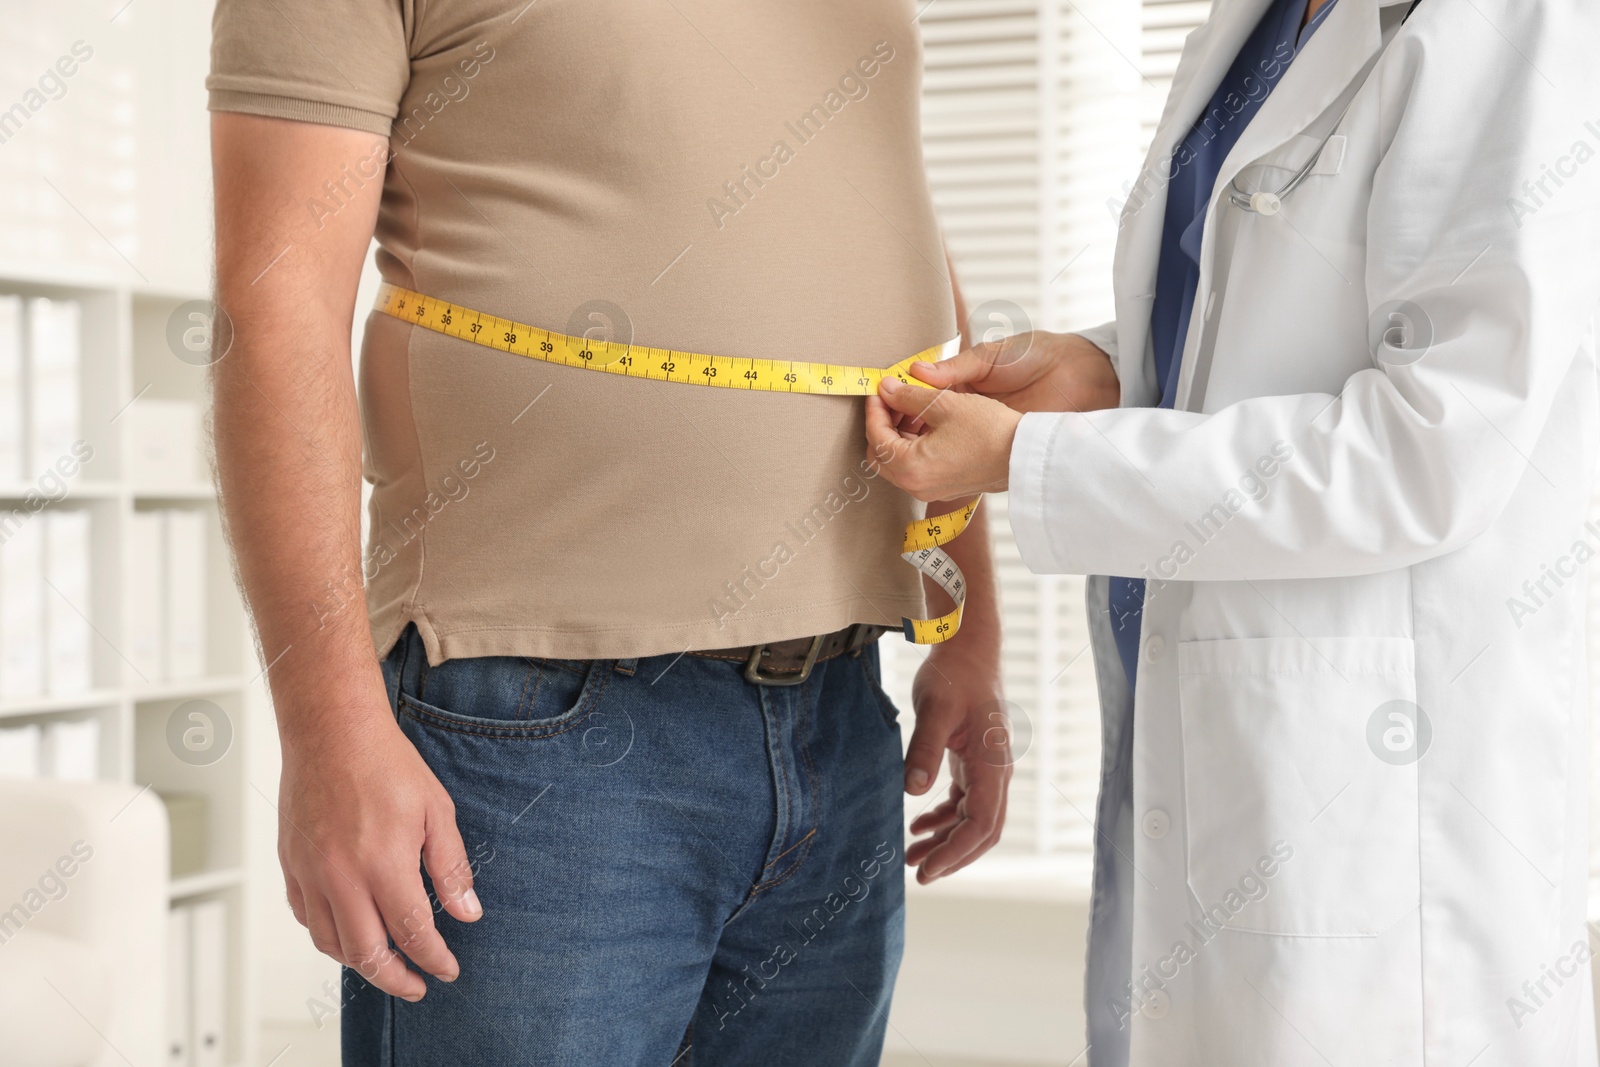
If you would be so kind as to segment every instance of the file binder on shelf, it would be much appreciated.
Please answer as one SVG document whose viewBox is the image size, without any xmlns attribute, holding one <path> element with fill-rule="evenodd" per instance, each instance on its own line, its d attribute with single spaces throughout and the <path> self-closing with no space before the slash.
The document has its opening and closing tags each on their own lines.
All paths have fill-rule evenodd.
<svg viewBox="0 0 1600 1067">
<path fill-rule="evenodd" d="M 206 612 L 205 567 L 206 563 L 207 517 L 199 511 L 172 510 L 165 513 L 165 632 L 166 676 L 169 681 L 187 680 L 202 677 L 206 672 L 205 618 Z"/>
<path fill-rule="evenodd" d="M 222 900 L 208 900 L 192 905 L 191 982 L 193 1067 L 223 1067 L 225 1059 L 226 992 L 228 988 L 226 906 Z"/>
<path fill-rule="evenodd" d="M 9 294 L 0 294 L 0 483 L 24 481 L 28 476 L 25 466 L 25 432 L 23 322 L 23 304 L 20 297 Z"/>
<path fill-rule="evenodd" d="M 163 512 L 155 511 L 134 511 L 130 517 L 127 556 L 129 563 L 128 579 L 124 585 L 127 598 L 125 609 L 128 657 L 140 683 L 156 683 L 165 680 L 165 619 L 164 602 L 166 590 Z"/>
<path fill-rule="evenodd" d="M 0 778 L 38 778 L 42 769 L 42 730 L 39 724 L 32 723 L 19 726 L 0 727 Z"/>
<path fill-rule="evenodd" d="M 192 1034 L 191 909 L 185 905 L 170 909 L 168 917 L 167 958 L 167 1067 L 195 1067 L 191 1047 Z"/>
<path fill-rule="evenodd" d="M 0 540 L 0 701 L 16 701 L 41 696 L 44 690 L 44 650 L 42 636 L 44 628 L 43 581 L 43 524 L 33 515 L 19 525 L 11 524 L 9 535 Z"/>
<path fill-rule="evenodd" d="M 27 372 L 30 440 L 27 464 L 29 471 L 41 471 L 72 451 L 72 446 L 79 436 L 79 385 L 81 317 L 79 304 L 73 300 L 34 298 L 29 303 L 27 318 L 28 323 Z"/>
<path fill-rule="evenodd" d="M 52 697 L 82 692 L 92 687 L 92 633 L 88 617 L 91 610 L 90 513 L 80 510 L 57 510 L 40 516 L 45 526 L 44 572 L 47 583 L 45 591 L 45 688 Z"/>
</svg>

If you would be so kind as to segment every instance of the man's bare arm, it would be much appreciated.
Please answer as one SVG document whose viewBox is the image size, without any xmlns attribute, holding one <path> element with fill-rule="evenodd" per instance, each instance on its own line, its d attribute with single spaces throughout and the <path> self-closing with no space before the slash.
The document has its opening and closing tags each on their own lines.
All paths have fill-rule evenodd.
<svg viewBox="0 0 1600 1067">
<path fill-rule="evenodd" d="M 907 849 L 906 863 L 918 867 L 918 881 L 926 883 L 965 867 L 998 843 L 1005 822 L 1009 783 L 1012 773 L 1008 723 L 1004 718 L 1000 672 L 1000 613 L 985 509 L 981 503 L 966 531 L 945 547 L 966 578 L 967 599 L 959 632 L 948 641 L 932 647 L 913 684 L 916 724 L 906 752 L 906 790 L 917 797 L 930 789 L 948 750 L 953 784 L 946 799 L 914 819 L 909 829 L 918 836 Z M 967 311 L 951 259 L 945 255 L 964 349 L 968 346 Z M 943 590 L 930 580 L 924 580 L 930 605 L 937 614 L 951 607 Z M 927 515 L 957 511 L 967 500 L 929 503 Z"/>
<path fill-rule="evenodd" d="M 392 994 L 419 1000 L 426 986 L 387 946 L 390 938 L 418 967 L 449 981 L 459 966 L 434 927 L 433 909 L 417 869 L 422 856 L 443 905 L 455 917 L 468 922 L 481 915 L 450 799 L 394 721 L 369 633 L 362 589 L 360 530 L 361 439 L 349 346 L 356 290 L 376 219 L 381 183 L 366 183 L 339 212 L 314 223 L 304 205 L 343 164 L 372 156 L 374 135 L 332 127 L 219 112 L 212 123 L 216 215 L 217 301 L 233 322 L 233 346 L 213 368 L 215 444 L 219 492 L 235 563 L 266 663 L 283 749 L 279 848 L 290 904 L 318 947 Z"/>
</svg>

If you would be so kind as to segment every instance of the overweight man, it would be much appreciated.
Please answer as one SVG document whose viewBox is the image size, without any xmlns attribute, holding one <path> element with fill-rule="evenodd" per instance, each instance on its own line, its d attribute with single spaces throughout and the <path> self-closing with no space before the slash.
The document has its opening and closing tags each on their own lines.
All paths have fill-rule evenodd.
<svg viewBox="0 0 1600 1067">
<path fill-rule="evenodd" d="M 885 367 L 957 335 L 957 305 L 922 171 L 918 122 L 921 53 L 911 0 L 755 5 L 725 1 L 220 0 L 211 68 L 219 302 L 235 328 L 232 349 L 214 366 L 217 465 L 228 530 L 268 671 L 283 746 L 279 847 L 290 905 L 318 948 L 346 966 L 341 1007 L 346 1064 L 876 1064 L 902 945 L 903 863 L 929 881 L 971 863 L 999 838 L 1009 769 L 989 720 L 998 697 L 998 628 L 982 525 L 949 546 L 970 588 L 962 632 L 931 649 L 915 680 L 916 727 L 904 763 L 895 709 L 880 688 L 876 638 L 927 611 L 920 576 L 899 557 L 903 526 L 922 512 L 865 451 L 860 399 L 688 387 L 543 363 L 371 313 L 355 382 L 349 345 L 361 268 L 375 234 L 384 281 L 449 304 L 560 333 L 684 352 Z M 927 793 L 948 750 L 955 784 L 903 844 L 902 792 Z M 363 544 L 362 477 L 372 486 Z"/>
</svg>

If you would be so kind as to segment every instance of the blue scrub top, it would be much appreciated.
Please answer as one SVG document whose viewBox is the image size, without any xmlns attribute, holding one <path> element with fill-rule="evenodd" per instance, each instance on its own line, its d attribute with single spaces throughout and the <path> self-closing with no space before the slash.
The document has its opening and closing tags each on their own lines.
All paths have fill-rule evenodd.
<svg viewBox="0 0 1600 1067">
<path fill-rule="evenodd" d="M 1224 161 L 1276 85 L 1338 2 L 1330 2 L 1301 30 L 1310 0 L 1274 0 L 1219 86 L 1209 104 L 1173 156 L 1151 324 L 1156 379 L 1160 386 L 1159 408 L 1172 408 L 1181 367 L 1182 353 L 1198 291 L 1200 255 L 1205 226 L 1206 209 Z M 1135 684 L 1146 581 L 1139 578 L 1113 577 L 1110 581 L 1110 615 L 1117 648 L 1132 693 Z"/>
</svg>

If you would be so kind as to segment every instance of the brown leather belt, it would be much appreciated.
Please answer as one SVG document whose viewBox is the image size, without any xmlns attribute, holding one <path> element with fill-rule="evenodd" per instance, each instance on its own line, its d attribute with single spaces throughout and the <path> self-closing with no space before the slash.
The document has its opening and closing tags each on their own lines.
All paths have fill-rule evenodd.
<svg viewBox="0 0 1600 1067">
<path fill-rule="evenodd" d="M 745 663 L 744 677 L 754 684 L 773 686 L 791 686 L 800 684 L 808 678 L 815 664 L 849 653 L 855 653 L 893 628 L 874 624 L 854 624 L 832 633 L 766 644 L 714 650 L 690 651 L 691 655 Z"/>
</svg>

